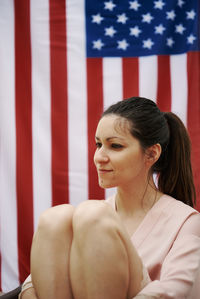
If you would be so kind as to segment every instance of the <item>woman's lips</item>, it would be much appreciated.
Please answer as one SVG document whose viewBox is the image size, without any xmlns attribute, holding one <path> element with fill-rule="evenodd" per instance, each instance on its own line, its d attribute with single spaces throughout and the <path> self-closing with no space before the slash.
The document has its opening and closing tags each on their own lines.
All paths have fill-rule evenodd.
<svg viewBox="0 0 200 299">
<path fill-rule="evenodd" d="M 108 173 L 113 171 L 109 169 L 108 169 L 98 169 L 98 172 L 103 173 Z"/>
</svg>

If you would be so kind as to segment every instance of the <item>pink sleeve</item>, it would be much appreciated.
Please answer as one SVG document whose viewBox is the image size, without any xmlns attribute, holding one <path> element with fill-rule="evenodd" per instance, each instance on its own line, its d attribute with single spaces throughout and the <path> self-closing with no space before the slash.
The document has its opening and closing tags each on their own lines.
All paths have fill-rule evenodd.
<svg viewBox="0 0 200 299">
<path fill-rule="evenodd" d="M 140 292 L 135 298 L 160 298 L 164 299 L 171 298 L 175 298 L 179 299 L 186 298 L 198 298 L 200 291 L 200 282 L 199 278 L 200 272 L 200 214 L 192 214 L 185 222 L 179 232 L 176 239 L 166 257 L 161 267 L 161 274 L 159 280 L 152 281 L 147 284 Z"/>
</svg>

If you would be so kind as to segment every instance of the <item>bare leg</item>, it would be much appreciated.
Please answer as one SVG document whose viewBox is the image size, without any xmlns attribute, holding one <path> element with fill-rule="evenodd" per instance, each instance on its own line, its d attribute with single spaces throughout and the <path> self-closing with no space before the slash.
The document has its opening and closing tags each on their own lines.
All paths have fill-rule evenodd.
<svg viewBox="0 0 200 299">
<path fill-rule="evenodd" d="M 40 299 L 73 299 L 69 276 L 69 260 L 72 238 L 72 220 L 74 209 L 71 205 L 60 205 L 48 210 L 41 215 L 38 227 L 33 239 L 31 254 L 31 271 L 33 283 L 38 297 Z"/>
<path fill-rule="evenodd" d="M 141 261 L 136 251 L 130 241 L 129 237 L 118 216 L 107 203 L 99 201 L 88 201 L 79 205 L 74 213 L 73 220 L 73 240 L 71 249 L 70 264 L 70 275 L 74 299 L 111 299 L 109 298 L 122 299 L 131 298 L 139 292 L 142 279 L 142 266 Z"/>
</svg>

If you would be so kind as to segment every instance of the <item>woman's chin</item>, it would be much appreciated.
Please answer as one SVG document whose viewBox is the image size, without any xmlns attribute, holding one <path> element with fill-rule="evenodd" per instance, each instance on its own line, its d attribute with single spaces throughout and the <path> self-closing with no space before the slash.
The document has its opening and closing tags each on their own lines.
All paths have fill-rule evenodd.
<svg viewBox="0 0 200 299">
<path fill-rule="evenodd" d="M 108 189 L 110 188 L 117 187 L 115 185 L 110 183 L 111 182 L 107 182 L 101 179 L 99 179 L 99 186 L 104 189 Z"/>
</svg>

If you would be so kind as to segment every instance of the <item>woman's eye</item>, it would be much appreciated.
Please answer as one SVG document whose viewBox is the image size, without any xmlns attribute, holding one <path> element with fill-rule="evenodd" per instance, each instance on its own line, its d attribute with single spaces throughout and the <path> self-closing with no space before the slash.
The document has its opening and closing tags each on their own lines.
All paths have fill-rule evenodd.
<svg viewBox="0 0 200 299">
<path fill-rule="evenodd" d="M 112 145 L 111 143 L 111 147 L 115 149 L 119 149 L 124 147 L 120 144 L 113 143 Z"/>
<path fill-rule="evenodd" d="M 102 144 L 100 142 L 96 142 L 96 146 L 97 148 L 101 148 Z"/>
</svg>

